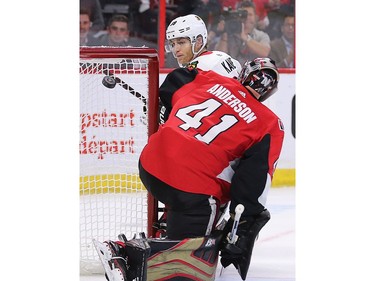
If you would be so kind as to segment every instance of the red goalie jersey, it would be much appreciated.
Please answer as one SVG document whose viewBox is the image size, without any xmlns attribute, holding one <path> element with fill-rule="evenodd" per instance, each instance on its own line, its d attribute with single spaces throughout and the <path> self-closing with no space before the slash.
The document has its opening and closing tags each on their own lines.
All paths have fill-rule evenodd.
<svg viewBox="0 0 375 281">
<path fill-rule="evenodd" d="M 145 170 L 166 183 L 180 190 L 193 193 L 212 195 L 218 199 L 221 204 L 229 201 L 233 196 L 237 197 L 237 201 L 246 200 L 260 200 L 270 185 L 281 150 L 284 134 L 281 121 L 271 110 L 253 97 L 241 83 L 234 79 L 221 76 L 212 71 L 200 71 L 181 68 L 170 73 L 160 88 L 160 99 L 166 110 L 166 122 L 160 126 L 158 131 L 150 137 L 148 142 L 140 156 L 140 160 Z"/>
</svg>

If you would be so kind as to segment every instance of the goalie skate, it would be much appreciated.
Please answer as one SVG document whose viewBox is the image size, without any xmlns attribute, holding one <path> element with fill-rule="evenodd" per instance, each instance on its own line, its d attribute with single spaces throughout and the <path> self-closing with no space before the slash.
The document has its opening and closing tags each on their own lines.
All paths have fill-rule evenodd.
<svg viewBox="0 0 375 281">
<path fill-rule="evenodd" d="M 104 269 L 106 278 L 109 281 L 127 281 L 125 272 L 126 260 L 116 254 L 110 243 L 106 241 L 102 243 L 94 239 L 93 238 L 93 243 L 97 252 Z"/>
<path fill-rule="evenodd" d="M 106 241 L 102 243 L 95 240 L 93 242 L 106 273 L 106 277 L 108 281 L 133 281 L 131 280 L 143 281 L 147 281 L 147 259 L 149 256 L 151 250 L 144 233 L 139 233 L 140 237 L 136 239 L 136 235 L 131 241 L 126 239 L 125 235 L 121 234 L 119 236 L 120 241 Z"/>
</svg>

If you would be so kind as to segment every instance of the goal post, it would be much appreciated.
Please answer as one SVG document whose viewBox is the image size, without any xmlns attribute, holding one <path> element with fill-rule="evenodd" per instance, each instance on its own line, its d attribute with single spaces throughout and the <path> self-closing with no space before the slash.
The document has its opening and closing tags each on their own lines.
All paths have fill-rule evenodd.
<svg viewBox="0 0 375 281">
<path fill-rule="evenodd" d="M 117 234 L 124 233 L 128 238 L 139 232 L 146 232 L 147 237 L 153 235 L 152 225 L 157 219 L 157 202 L 146 190 L 139 178 L 138 171 L 138 162 L 140 153 L 147 142 L 149 136 L 158 129 L 158 106 L 159 64 L 157 50 L 148 48 L 109 47 L 80 47 L 80 137 L 79 142 L 80 164 L 80 264 L 81 274 L 89 274 L 103 272 L 91 239 L 100 241 L 109 240 L 117 240 Z"/>
</svg>

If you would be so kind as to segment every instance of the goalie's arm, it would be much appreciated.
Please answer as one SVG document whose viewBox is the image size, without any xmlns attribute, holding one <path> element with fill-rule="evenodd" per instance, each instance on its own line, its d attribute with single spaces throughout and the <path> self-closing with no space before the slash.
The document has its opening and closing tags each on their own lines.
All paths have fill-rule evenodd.
<svg viewBox="0 0 375 281">
<path fill-rule="evenodd" d="M 159 98 L 160 98 L 159 102 L 160 106 L 159 107 L 159 111 L 160 123 L 163 124 L 167 120 L 172 109 L 172 98 L 174 93 L 184 85 L 193 81 L 198 73 L 197 69 L 177 68 L 168 74 L 159 89 Z"/>
</svg>

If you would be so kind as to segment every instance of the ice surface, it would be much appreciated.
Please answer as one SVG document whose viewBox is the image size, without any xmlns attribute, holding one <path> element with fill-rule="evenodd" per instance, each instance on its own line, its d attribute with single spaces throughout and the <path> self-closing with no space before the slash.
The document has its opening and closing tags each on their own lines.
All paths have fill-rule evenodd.
<svg viewBox="0 0 375 281">
<path fill-rule="evenodd" d="M 271 214 L 271 219 L 264 227 L 261 231 L 258 239 L 254 247 L 252 259 L 248 274 L 246 280 L 251 281 L 295 281 L 295 187 L 285 187 L 283 188 L 271 188 L 268 196 L 267 207 Z M 222 268 L 219 262 L 215 280 L 226 281 L 238 281 L 242 280 L 236 270 L 232 265 L 226 268 L 221 272 Z M 106 281 L 104 275 L 95 275 L 85 276 L 81 275 L 79 281 Z"/>
</svg>

